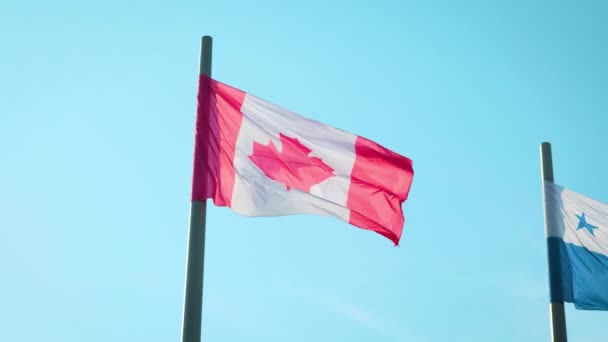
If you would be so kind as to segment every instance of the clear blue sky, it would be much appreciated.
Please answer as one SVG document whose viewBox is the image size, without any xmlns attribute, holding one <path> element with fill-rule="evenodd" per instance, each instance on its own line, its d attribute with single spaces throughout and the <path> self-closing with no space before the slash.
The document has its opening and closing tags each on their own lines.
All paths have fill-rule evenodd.
<svg viewBox="0 0 608 342">
<path fill-rule="evenodd" d="M 419 1 L 221 1 L 4 1 L 0 7 L 0 314 L 0 341 L 179 341 L 181 325 L 200 35 L 214 36 L 213 75 L 217 79 L 305 115 L 374 140 L 413 159 L 416 174 L 406 209 L 406 224 L 399 248 L 383 237 L 326 217 L 243 218 L 225 208 L 210 207 L 208 216 L 203 329 L 203 341 L 547 341 L 549 336 L 547 273 L 540 184 L 539 143 L 546 140 L 553 143 L 556 182 L 608 203 L 608 165 L 606 131 L 608 124 L 608 8 L 604 1 Z M 568 332 L 572 341 L 604 341 L 608 332 L 608 313 L 577 311 L 567 305 Z"/>
</svg>

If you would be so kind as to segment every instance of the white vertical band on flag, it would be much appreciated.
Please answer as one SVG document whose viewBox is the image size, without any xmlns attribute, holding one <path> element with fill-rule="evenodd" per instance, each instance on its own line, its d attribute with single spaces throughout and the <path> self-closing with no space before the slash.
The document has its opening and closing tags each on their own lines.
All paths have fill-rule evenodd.
<svg viewBox="0 0 608 342">
<path fill-rule="evenodd" d="M 232 209 L 241 214 L 249 216 L 268 216 L 306 213 L 333 216 L 348 222 L 350 211 L 346 206 L 351 173 L 355 160 L 355 143 L 357 136 L 303 117 L 247 93 L 241 107 L 243 118 L 237 141 L 234 162 L 236 172 L 235 183 L 232 198 Z M 287 190 L 285 185 L 267 177 L 249 157 L 253 154 L 254 142 L 267 146 L 272 143 L 280 153 L 282 149 L 280 134 L 293 138 L 297 138 L 299 142 L 311 150 L 310 156 L 319 158 L 334 170 L 334 175 L 311 187 L 309 194 L 294 188 Z"/>
</svg>

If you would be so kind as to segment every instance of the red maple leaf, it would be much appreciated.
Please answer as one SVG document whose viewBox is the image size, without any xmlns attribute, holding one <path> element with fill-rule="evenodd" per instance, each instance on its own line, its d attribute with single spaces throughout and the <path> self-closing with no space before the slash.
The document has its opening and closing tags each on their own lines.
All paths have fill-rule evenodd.
<svg viewBox="0 0 608 342">
<path fill-rule="evenodd" d="M 280 133 L 280 138 L 283 150 L 279 152 L 271 140 L 267 146 L 253 141 L 253 154 L 249 157 L 258 168 L 268 177 L 285 185 L 289 192 L 292 187 L 309 193 L 311 187 L 333 176 L 333 169 L 326 164 L 319 158 L 309 156 L 311 150 L 299 142 L 297 138 L 290 138 Z"/>
</svg>

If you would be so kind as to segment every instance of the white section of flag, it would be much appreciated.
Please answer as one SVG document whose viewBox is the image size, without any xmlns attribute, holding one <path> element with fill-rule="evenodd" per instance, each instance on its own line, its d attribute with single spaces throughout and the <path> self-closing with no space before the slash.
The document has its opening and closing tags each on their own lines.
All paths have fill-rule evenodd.
<svg viewBox="0 0 608 342">
<path fill-rule="evenodd" d="M 564 242 L 584 247 L 591 251 L 603 254 L 608 256 L 608 205 L 569 190 L 551 182 L 545 182 L 545 204 L 547 207 L 548 215 L 547 219 L 548 225 L 546 233 L 547 237 L 557 237 L 562 238 Z M 581 216 L 584 212 L 587 223 L 596 227 L 593 231 L 593 236 L 588 230 L 584 228 L 577 229 L 581 220 L 577 215 Z"/>
<path fill-rule="evenodd" d="M 249 216 L 270 216 L 306 213 L 333 216 L 345 221 L 349 221 L 350 210 L 346 207 L 351 173 L 355 160 L 355 143 L 357 136 L 303 117 L 247 93 L 241 107 L 243 118 L 237 141 L 234 162 L 236 174 L 232 198 L 232 209 L 241 214 Z M 279 133 L 295 138 L 312 150 L 311 155 L 320 158 L 333 169 L 335 176 L 313 186 L 308 193 L 295 189 L 286 190 L 285 185 L 269 178 L 248 158 L 253 152 L 254 141 L 267 146 L 271 140 L 280 152 L 282 148 Z"/>
</svg>

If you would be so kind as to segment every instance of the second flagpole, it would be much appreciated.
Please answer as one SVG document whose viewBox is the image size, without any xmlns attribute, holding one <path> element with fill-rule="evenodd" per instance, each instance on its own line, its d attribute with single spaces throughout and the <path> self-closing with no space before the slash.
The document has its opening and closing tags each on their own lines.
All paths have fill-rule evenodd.
<svg viewBox="0 0 608 342">
<path fill-rule="evenodd" d="M 560 254 L 559 245 L 547 240 L 548 263 L 549 269 L 550 310 L 551 338 L 551 342 L 567 342 L 567 337 L 565 315 L 563 297 L 562 278 L 560 266 Z M 549 231 L 549 225 L 554 223 L 549 218 L 550 213 L 548 211 L 545 182 L 554 183 L 551 145 L 547 142 L 543 142 L 540 147 L 541 153 L 541 167 L 543 186 L 543 202 L 545 222 L 545 232 Z"/>
<path fill-rule="evenodd" d="M 203 287 L 204 261 L 205 237 L 206 223 L 206 200 L 193 200 L 191 203 L 186 272 L 184 306 L 181 339 L 182 342 L 201 342 L 202 311 Z M 200 68 L 200 75 L 211 76 L 212 56 L 212 37 L 203 35 L 201 45 Z M 205 89 L 199 89 L 199 91 L 205 91 Z"/>
</svg>

